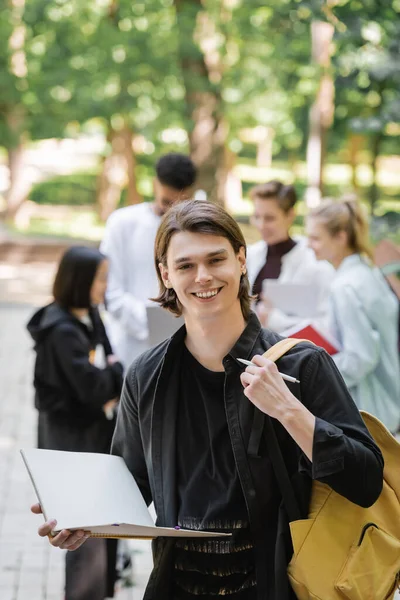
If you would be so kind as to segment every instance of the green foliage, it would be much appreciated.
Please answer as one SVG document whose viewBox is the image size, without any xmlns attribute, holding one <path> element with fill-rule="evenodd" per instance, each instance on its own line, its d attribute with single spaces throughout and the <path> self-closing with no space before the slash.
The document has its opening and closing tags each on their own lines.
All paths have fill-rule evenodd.
<svg viewBox="0 0 400 600">
<path fill-rule="evenodd" d="M 30 200 L 38 204 L 47 205 L 94 206 L 96 199 L 96 175 L 83 173 L 73 173 L 75 174 L 56 177 L 50 180 L 37 184 L 32 190 L 30 196 Z"/>
<path fill-rule="evenodd" d="M 369 136 L 386 135 L 388 131 L 387 126 L 391 123 L 400 123 L 400 6 L 398 0 L 371 0 L 365 3 L 342 0 L 335 8 L 335 15 L 339 21 L 335 36 L 336 50 L 334 60 L 336 75 L 336 128 L 342 132 L 346 130 Z"/>
<path fill-rule="evenodd" d="M 331 157 L 335 160 L 346 147 L 350 133 L 362 134 L 368 144 L 380 136 L 380 151 L 398 153 L 398 139 L 389 134 L 400 121 L 400 0 L 343 0 L 327 3 L 320 0 L 213 0 L 46 0 L 29 0 L 22 4 L 5 2 L 0 13 L 0 143 L 9 149 L 23 133 L 26 140 L 78 134 L 91 127 L 104 133 L 127 126 L 138 136 L 144 137 L 146 146 L 138 156 L 137 176 L 141 193 L 150 198 L 154 162 L 161 152 L 171 149 L 188 150 L 188 132 L 192 126 L 189 120 L 199 92 L 212 92 L 218 103 L 214 112 L 223 120 L 228 146 L 235 154 L 254 163 L 256 147 L 243 139 L 242 130 L 261 125 L 274 131 L 274 157 L 304 159 L 308 128 L 308 110 L 314 98 L 318 82 L 318 73 L 311 60 L 311 22 L 327 18 L 335 27 L 332 68 L 335 79 L 335 121 L 328 138 Z M 78 204 L 94 202 L 95 182 L 68 183 L 63 177 L 58 188 L 36 186 L 33 195 L 40 202 L 62 197 Z M 206 62 L 207 73 L 194 69 L 183 78 L 181 56 Z M 10 42 L 22 43 L 18 61 L 23 70 L 15 69 L 16 49 Z"/>
</svg>

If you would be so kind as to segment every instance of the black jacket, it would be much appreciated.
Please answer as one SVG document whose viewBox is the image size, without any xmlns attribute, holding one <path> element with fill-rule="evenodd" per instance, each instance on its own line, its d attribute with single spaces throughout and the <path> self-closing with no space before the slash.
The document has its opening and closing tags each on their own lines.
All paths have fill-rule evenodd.
<svg viewBox="0 0 400 600">
<path fill-rule="evenodd" d="M 62 308 L 55 302 L 35 312 L 27 326 L 28 330 L 35 342 L 36 359 L 34 375 L 35 405 L 38 410 L 63 423 L 69 423 L 74 427 L 86 427 L 94 421 L 105 419 L 102 407 L 106 402 L 119 396 L 122 388 L 123 370 L 121 363 L 116 363 L 103 369 L 96 368 L 89 360 L 90 353 L 98 344 L 102 344 L 106 355 L 111 354 L 111 348 L 100 315 L 95 308 L 89 312 L 94 329 L 89 328 L 70 313 Z"/>
<path fill-rule="evenodd" d="M 312 478 L 328 484 L 339 493 L 361 506 L 371 506 L 380 494 L 383 481 L 383 460 L 380 451 L 370 436 L 342 379 L 329 355 L 323 350 L 305 342 L 296 346 L 278 361 L 279 370 L 300 379 L 301 384 L 288 384 L 291 390 L 316 417 L 312 465 L 281 424 L 271 418 L 303 516 L 307 517 Z M 244 395 L 239 376 L 243 369 L 236 357 L 249 359 L 256 354 L 262 354 L 282 337 L 262 329 L 256 316 L 252 314 L 245 330 L 223 362 L 226 374 L 225 387 L 225 407 L 232 446 L 247 507 L 255 549 L 258 600 L 286 600 L 294 598 L 286 573 L 292 550 L 288 519 L 280 497 L 264 440 L 264 425 L 267 418 Z M 170 339 L 142 354 L 131 366 L 126 377 L 111 452 L 123 456 L 148 503 L 154 501 L 159 526 L 175 526 L 177 521 L 176 452 L 185 452 L 185 439 L 176 439 L 175 433 L 180 361 L 185 335 L 184 326 Z M 153 542 L 154 568 L 144 600 L 170 600 L 169 590 L 173 543 L 172 539 L 158 538 Z M 224 451 L 221 447 L 220 460 L 224 461 Z"/>
</svg>

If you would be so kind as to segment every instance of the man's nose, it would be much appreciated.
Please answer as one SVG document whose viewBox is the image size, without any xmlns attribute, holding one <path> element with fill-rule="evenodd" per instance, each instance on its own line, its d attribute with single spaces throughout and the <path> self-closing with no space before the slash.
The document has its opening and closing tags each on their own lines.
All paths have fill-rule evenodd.
<svg viewBox="0 0 400 600">
<path fill-rule="evenodd" d="M 212 278 L 212 276 L 208 269 L 205 265 L 199 265 L 197 271 L 196 278 L 196 282 L 199 283 L 205 283 L 209 282 Z"/>
</svg>

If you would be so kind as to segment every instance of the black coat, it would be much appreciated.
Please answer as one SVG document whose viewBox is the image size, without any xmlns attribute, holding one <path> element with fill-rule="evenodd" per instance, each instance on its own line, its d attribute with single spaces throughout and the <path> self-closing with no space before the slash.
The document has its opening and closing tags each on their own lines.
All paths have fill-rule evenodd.
<svg viewBox="0 0 400 600">
<path fill-rule="evenodd" d="M 90 353 L 95 349 L 97 344 L 103 345 L 106 355 L 111 354 L 111 348 L 100 316 L 96 308 L 89 311 L 93 327 L 89 328 L 69 312 L 53 303 L 36 312 L 29 322 L 27 328 L 35 342 L 36 359 L 34 373 L 35 405 L 39 412 L 39 447 L 53 449 L 79 451 L 108 452 L 115 423 L 111 420 L 107 420 L 102 409 L 105 402 L 120 396 L 123 377 L 123 367 L 119 362 L 100 370 L 90 362 Z"/>
<path fill-rule="evenodd" d="M 279 370 L 300 379 L 301 384 L 288 384 L 291 390 L 316 417 L 312 464 L 306 457 L 284 428 L 271 418 L 303 516 L 307 518 L 312 479 L 318 479 L 357 504 L 364 506 L 372 505 L 380 494 L 383 481 L 383 460 L 379 449 L 371 438 L 341 377 L 329 355 L 323 350 L 305 342 L 296 346 L 278 361 Z M 286 600 L 294 598 L 286 573 L 292 550 L 288 520 L 268 456 L 263 429 L 266 418 L 244 395 L 239 376 L 243 368 L 236 358 L 250 358 L 256 354 L 262 354 L 282 337 L 263 329 L 253 313 L 245 330 L 223 362 L 226 374 L 225 387 L 225 405 L 231 442 L 248 511 L 255 551 L 258 600 Z M 148 503 L 154 500 L 158 526 L 176 526 L 178 509 L 176 478 L 176 452 L 185 452 L 185 439 L 175 439 L 180 361 L 185 335 L 184 326 L 170 339 L 142 354 L 131 366 L 126 377 L 111 451 L 123 457 Z M 144 599 L 149 600 L 170 599 L 169 589 L 174 543 L 170 538 L 158 538 L 153 542 L 154 568 Z M 220 448 L 220 460 L 224 461 L 224 449 Z"/>
</svg>

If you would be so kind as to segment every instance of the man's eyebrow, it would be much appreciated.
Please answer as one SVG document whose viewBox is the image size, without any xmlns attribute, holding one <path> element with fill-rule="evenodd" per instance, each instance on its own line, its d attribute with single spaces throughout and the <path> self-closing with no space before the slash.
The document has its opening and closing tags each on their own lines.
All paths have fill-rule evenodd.
<svg viewBox="0 0 400 600">
<path fill-rule="evenodd" d="M 211 258 L 220 255 L 227 255 L 228 253 L 226 249 L 222 248 L 217 250 L 207 253 L 206 258 Z M 190 257 L 180 257 L 174 261 L 174 264 L 177 265 L 181 264 L 185 262 L 189 262 L 194 259 Z"/>
</svg>

